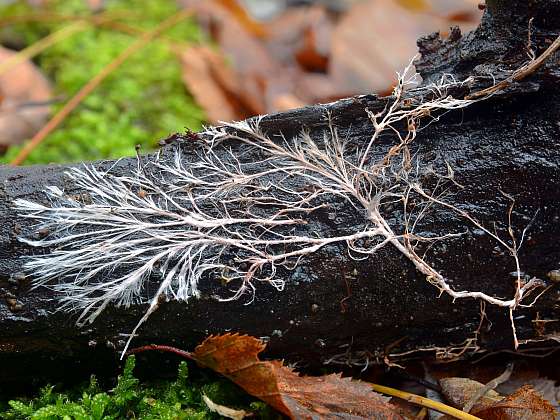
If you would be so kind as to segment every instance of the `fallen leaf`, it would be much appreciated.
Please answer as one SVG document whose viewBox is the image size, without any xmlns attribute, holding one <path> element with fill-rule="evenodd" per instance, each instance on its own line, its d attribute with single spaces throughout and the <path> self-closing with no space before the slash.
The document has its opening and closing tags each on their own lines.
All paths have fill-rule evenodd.
<svg viewBox="0 0 560 420">
<path fill-rule="evenodd" d="M 454 377 L 444 378 L 439 380 L 442 391 L 442 393 L 450 404 L 455 407 L 461 409 L 475 396 L 479 390 L 485 387 L 485 384 L 479 382 L 468 378 Z M 472 411 L 488 407 L 505 398 L 493 390 L 489 390 L 484 396 L 480 398 L 471 411 Z"/>
<path fill-rule="evenodd" d="M 237 76 L 226 62 L 225 58 L 218 53 L 205 46 L 192 46 L 183 51 L 181 55 L 183 74 L 183 79 L 187 87 L 198 103 L 205 111 L 207 119 L 212 123 L 216 123 L 220 121 L 226 121 L 243 119 L 253 115 L 259 111 L 258 104 L 251 103 L 251 98 L 246 98 L 239 90 L 239 81 Z"/>
<path fill-rule="evenodd" d="M 332 51 L 329 72 L 338 84 L 346 86 L 348 90 L 356 93 L 377 92 L 384 93 L 390 91 L 397 77 L 395 72 L 403 68 L 416 53 L 416 39 L 421 35 L 432 32 L 442 23 L 437 17 L 429 16 L 411 11 L 397 4 L 392 0 L 376 0 L 358 3 L 342 18 L 333 32 Z"/>
<path fill-rule="evenodd" d="M 321 56 L 330 56 L 330 49 L 332 30 L 336 19 L 325 9 L 324 5 L 317 4 L 309 7 L 297 7 L 287 8 L 281 15 L 267 23 L 269 34 L 265 44 L 275 58 L 285 64 L 294 62 L 294 56 L 302 47 L 305 41 L 303 38 L 305 32 L 311 30 L 314 34 L 314 47 Z"/>
<path fill-rule="evenodd" d="M 323 7 L 313 7 L 303 10 L 289 10 L 275 21 L 267 23 L 267 35 L 263 37 L 255 35 L 231 8 L 227 6 L 220 0 L 210 0 L 203 2 L 192 0 L 181 0 L 182 5 L 193 9 L 199 22 L 215 40 L 237 78 L 237 82 L 235 94 L 248 104 L 255 114 L 265 114 L 281 110 L 278 106 L 285 106 L 283 98 L 287 95 L 294 97 L 297 103 L 307 104 L 315 101 L 316 96 L 308 89 L 298 90 L 297 85 L 304 75 L 309 74 L 305 69 L 316 71 L 324 70 L 327 65 L 330 49 L 330 21 Z M 240 115 L 233 119 L 241 119 Z"/>
<path fill-rule="evenodd" d="M 200 365 L 212 369 L 230 379 L 250 394 L 266 402 L 280 412 L 292 418 L 303 419 L 319 418 L 386 419 L 402 419 L 395 407 L 388 403 L 384 398 L 373 392 L 368 384 L 342 377 L 336 374 L 319 377 L 301 377 L 290 368 L 277 361 L 261 361 L 257 355 L 265 349 L 265 344 L 256 338 L 234 334 L 219 336 L 211 336 L 196 348 L 192 356 Z"/>
<path fill-rule="evenodd" d="M 238 410 L 215 403 L 203 393 L 202 398 L 204 402 L 210 410 L 210 411 L 215 412 L 221 416 L 232 419 L 237 420 L 241 420 L 250 414 L 243 410 Z"/>
<path fill-rule="evenodd" d="M 208 0 L 203 2 L 192 0 L 182 0 L 182 4 L 194 11 L 200 24 L 205 27 L 220 47 L 221 52 L 234 70 L 237 78 L 236 92 L 241 93 L 246 100 L 251 102 L 256 114 L 265 114 L 272 111 L 269 106 L 268 89 L 271 79 L 283 80 L 286 76 L 259 39 L 247 30 L 234 13 L 224 6 L 217 0 Z"/>
<path fill-rule="evenodd" d="M 517 369 L 515 375 L 506 382 L 496 387 L 497 391 L 505 395 L 511 394 L 524 385 L 531 385 L 537 393 L 538 393 L 545 399 L 558 411 L 560 410 L 560 406 L 559 402 L 560 398 L 560 387 L 556 385 L 556 381 L 541 376 L 540 372 L 537 369 L 526 366 L 522 369 Z"/>
<path fill-rule="evenodd" d="M 481 14 L 474 0 L 389 0 L 345 1 L 344 12 L 332 13 L 328 2 L 319 2 L 307 7 L 282 7 L 283 12 L 265 23 L 257 21 L 243 8 L 241 0 L 181 0 L 182 5 L 194 11 L 198 21 L 220 48 L 236 80 L 235 85 L 224 93 L 232 96 L 254 115 L 274 112 L 309 103 L 326 102 L 361 93 L 389 93 L 396 80 L 396 71 L 401 71 L 417 52 L 416 41 L 418 37 L 440 30 L 444 36 L 450 25 L 459 23 L 463 29 L 470 29 L 478 23 Z M 204 106 L 213 121 L 215 115 L 238 113 L 229 119 L 240 119 L 247 116 L 235 105 L 224 108 L 220 106 L 222 94 L 215 100 L 206 97 Z M 199 100 L 202 93 L 197 93 L 192 81 L 189 85 Z"/>
<path fill-rule="evenodd" d="M 328 64 L 328 56 L 321 54 L 317 47 L 316 35 L 312 28 L 307 28 L 304 33 L 302 48 L 296 52 L 295 57 L 299 65 L 306 70 L 312 72 L 325 72 Z"/>
<path fill-rule="evenodd" d="M 472 21 L 460 25 L 463 30 L 469 30 L 479 22 L 480 12 L 470 0 L 443 1 L 439 0 L 424 1 L 412 0 L 370 0 L 357 3 L 341 19 L 334 30 L 332 44 L 332 55 L 330 59 L 329 72 L 339 86 L 343 86 L 352 93 L 364 93 L 369 92 L 388 93 L 396 81 L 396 71 L 402 70 L 417 52 L 416 41 L 419 37 L 438 31 L 445 34 L 451 25 L 456 24 L 462 19 L 467 19 L 465 13 L 472 12 Z"/>
<path fill-rule="evenodd" d="M 471 413 L 486 420 L 554 420 L 556 417 L 556 412 L 550 403 L 542 398 L 530 385 L 525 385 L 518 390 L 513 394 L 494 404 L 488 407 L 477 410 L 473 409 Z"/>
<path fill-rule="evenodd" d="M 22 142 L 33 136 L 46 122 L 49 117 L 49 101 L 52 97 L 50 84 L 33 63 L 27 61 L 15 65 L 0 73 L 0 147 L 14 145 Z M 16 52 L 0 47 L 0 64 L 14 56 Z"/>
<path fill-rule="evenodd" d="M 268 23 L 269 35 L 264 45 L 279 65 L 286 70 L 288 77 L 284 76 L 280 83 L 283 89 L 278 92 L 280 96 L 291 95 L 303 104 L 322 102 L 347 96 L 345 92 L 339 89 L 327 73 L 331 52 L 332 31 L 335 23 L 335 18 L 327 12 L 324 4 L 316 4 L 309 7 L 295 7 L 287 8 L 285 12 Z M 276 111 L 287 108 L 276 108 L 276 104 L 283 103 L 274 95 L 271 102 Z M 316 80 L 320 80 L 321 89 L 316 89 Z M 276 80 L 270 80 L 273 91 Z"/>
</svg>

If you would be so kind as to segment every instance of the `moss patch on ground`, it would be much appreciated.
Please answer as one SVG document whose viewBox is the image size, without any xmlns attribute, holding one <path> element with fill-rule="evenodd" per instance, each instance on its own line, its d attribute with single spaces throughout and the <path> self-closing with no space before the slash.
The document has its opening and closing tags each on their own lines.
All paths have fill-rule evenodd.
<svg viewBox="0 0 560 420">
<path fill-rule="evenodd" d="M 66 419 L 91 420 L 132 418 L 141 419 L 206 419 L 221 418 L 218 414 L 211 412 L 202 399 L 203 394 L 215 403 L 250 412 L 257 418 L 272 419 L 282 418 L 265 404 L 249 396 L 234 384 L 210 372 L 196 379 L 190 379 L 189 370 L 186 362 L 180 363 L 176 380 L 147 383 L 143 383 L 134 376 L 135 358 L 131 355 L 127 360 L 122 374 L 118 377 L 116 386 L 109 390 L 103 390 L 93 376 L 88 383 L 66 391 L 60 391 L 52 386 L 45 386 L 36 398 L 0 401 L 0 419 L 21 420 L 25 419 L 40 420 Z"/>
<path fill-rule="evenodd" d="M 163 37 L 156 39 L 130 58 L 101 84 L 29 157 L 26 163 L 74 162 L 134 155 L 134 145 L 141 144 L 144 150 L 153 149 L 161 138 L 186 129 L 199 130 L 204 120 L 204 113 L 185 89 L 181 76 L 181 67 L 172 45 L 205 41 L 194 21 L 185 20 L 165 32 Z M 67 100 L 138 37 L 112 28 L 91 25 L 88 29 L 74 34 L 50 47 L 38 56 L 35 61 L 40 68 L 54 83 L 54 94 Z M 134 28 L 149 30 L 177 11 L 175 1 L 106 0 L 104 13 Z M 56 21 L 52 22 L 34 22 L 5 26 L 0 32 L 0 39 L 30 45 L 47 35 L 73 23 L 73 21 Z M 48 2 L 47 12 L 63 16 L 92 16 L 84 0 L 55 0 Z M 7 6 L 0 7 L 0 16 L 5 17 L 27 15 L 38 12 L 21 0 Z M 0 161 L 6 163 L 18 153 L 21 147 L 12 147 Z M 64 101 L 53 106 L 53 113 L 61 108 Z"/>
</svg>

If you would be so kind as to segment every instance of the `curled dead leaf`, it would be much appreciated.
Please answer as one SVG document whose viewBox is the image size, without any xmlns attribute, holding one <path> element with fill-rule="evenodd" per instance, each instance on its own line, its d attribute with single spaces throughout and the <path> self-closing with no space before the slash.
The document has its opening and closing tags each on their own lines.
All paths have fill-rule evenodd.
<svg viewBox="0 0 560 420">
<path fill-rule="evenodd" d="M 261 361 L 257 355 L 265 349 L 265 344 L 256 338 L 234 334 L 211 336 L 196 348 L 192 356 L 200 365 L 212 369 L 230 379 L 250 394 L 266 402 L 282 413 L 292 418 L 302 419 L 321 418 L 335 418 L 402 419 L 396 408 L 379 395 L 371 391 L 370 385 L 334 374 L 320 377 L 310 377 L 300 376 L 290 368 L 277 361 Z"/>
<path fill-rule="evenodd" d="M 526 370 L 516 377 L 499 386 L 497 390 L 503 394 L 507 395 L 511 394 L 522 386 L 525 385 L 531 385 L 535 390 L 538 393 L 554 407 L 556 411 L 560 412 L 560 386 L 558 386 L 556 381 L 545 377 L 541 377 L 539 372 L 535 369 L 526 368 Z"/>
<path fill-rule="evenodd" d="M 472 414 L 487 420 L 554 420 L 557 414 L 551 404 L 540 396 L 531 386 L 525 385 L 517 390 L 515 393 L 495 403 L 488 407 L 477 410 L 473 409 Z"/>
<path fill-rule="evenodd" d="M 215 123 L 222 121 L 239 120 L 265 112 L 260 101 L 243 89 L 243 84 L 239 77 L 228 64 L 224 56 L 208 47 L 204 46 L 192 46 L 182 52 L 181 57 L 183 72 L 183 79 L 190 92 L 206 113 L 208 121 Z"/>
</svg>

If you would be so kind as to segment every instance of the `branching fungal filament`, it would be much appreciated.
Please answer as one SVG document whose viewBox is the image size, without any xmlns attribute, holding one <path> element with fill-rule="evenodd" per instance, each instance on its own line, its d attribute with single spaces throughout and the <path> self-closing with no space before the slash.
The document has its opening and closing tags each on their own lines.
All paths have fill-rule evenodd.
<svg viewBox="0 0 560 420">
<path fill-rule="evenodd" d="M 199 296 L 199 282 L 210 276 L 226 279 L 227 284 L 238 287 L 224 301 L 239 299 L 244 294 L 254 295 L 257 283 L 263 282 L 282 292 L 285 283 L 277 270 L 293 270 L 302 259 L 331 244 L 345 244 L 349 256 L 355 259 L 366 258 L 386 246 L 392 246 L 405 256 L 430 283 L 453 298 L 473 298 L 508 309 L 512 313 L 529 293 L 541 284 L 535 279 L 524 281 L 518 276 L 515 296 L 509 299 L 496 298 L 479 291 L 455 291 L 444 276 L 434 268 L 418 253 L 419 245 L 459 237 L 462 232 L 452 232 L 435 237 L 423 236 L 415 231 L 418 222 L 435 208 L 450 210 L 467 225 L 481 230 L 511 253 L 519 273 L 518 245 L 512 230 L 507 240 L 483 226 L 475 217 L 445 201 L 445 185 L 456 184 L 450 165 L 429 192 L 418 177 L 422 163 L 410 149 L 425 120 L 436 121 L 443 112 L 464 108 L 486 98 L 456 99 L 448 94 L 449 89 L 469 84 L 471 80 L 458 82 L 446 74 L 438 84 L 432 86 L 427 99 L 418 102 L 405 97 L 404 92 L 415 80 L 402 75 L 385 109 L 380 112 L 367 111 L 372 125 L 372 134 L 361 149 L 351 149 L 329 116 L 329 128 L 320 142 L 305 132 L 294 138 L 271 139 L 259 129 L 260 119 L 226 124 L 201 133 L 195 158 L 187 161 L 180 145 L 176 145 L 173 157 L 140 157 L 134 173 L 121 173 L 114 168 L 102 170 L 90 164 L 70 169 L 67 175 L 82 194 L 87 192 L 88 200 L 84 202 L 54 186 L 47 189 L 51 204 L 46 205 L 19 199 L 15 203 L 22 216 L 36 220 L 38 228 L 48 228 L 51 233 L 45 238 L 21 238 L 28 245 L 50 248 L 48 254 L 32 256 L 24 267 L 35 276 L 37 285 L 49 285 L 61 294 L 61 309 L 79 311 L 78 324 L 92 322 L 110 304 L 127 307 L 139 303 L 149 303 L 149 308 L 130 336 L 127 346 L 141 324 L 167 299 L 183 301 Z M 342 201 L 360 216 L 361 225 L 348 227 L 329 236 L 319 236 L 310 222 L 313 212 L 328 211 L 332 201 Z M 390 202 L 402 205 L 405 216 L 401 226 L 391 226 L 383 214 L 382 206 Z M 381 134 L 393 136 L 396 141 L 381 157 L 375 151 Z M 148 279 L 158 279 L 157 290 L 147 290 Z M 409 211 L 413 195 L 420 211 Z"/>
</svg>

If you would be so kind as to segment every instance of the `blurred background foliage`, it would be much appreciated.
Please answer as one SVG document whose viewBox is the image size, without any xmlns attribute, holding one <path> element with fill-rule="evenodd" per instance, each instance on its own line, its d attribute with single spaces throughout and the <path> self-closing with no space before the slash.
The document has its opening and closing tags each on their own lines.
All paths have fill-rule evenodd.
<svg viewBox="0 0 560 420">
<path fill-rule="evenodd" d="M 148 149 L 154 148 L 158 140 L 172 133 L 188 129 L 199 130 L 204 120 L 204 113 L 188 93 L 182 81 L 180 65 L 173 50 L 174 45 L 204 42 L 204 37 L 193 20 L 186 20 L 179 23 L 136 53 L 106 79 L 80 106 L 79 110 L 71 113 L 59 128 L 31 153 L 26 163 L 70 162 L 120 157 L 133 154 L 135 145 L 139 144 Z M 34 60 L 43 72 L 53 83 L 53 95 L 63 99 L 51 107 L 55 113 L 69 98 L 135 40 L 135 36 L 104 26 L 90 25 L 86 30 L 80 31 L 48 48 Z M 149 30 L 178 10 L 173 1 L 109 0 L 104 3 L 104 14 L 118 16 L 120 21 L 130 22 L 134 27 Z M 4 45 L 20 47 L 31 45 L 47 35 L 68 26 L 69 21 L 46 20 L 37 22 L 27 22 L 1 27 L 0 40 Z M 92 16 L 92 11 L 84 0 L 57 0 L 48 2 L 48 13 L 64 16 Z M 37 10 L 24 1 L 17 1 L 11 4 L 0 6 L 0 21 L 11 17 L 37 14 Z M 0 162 L 7 163 L 20 151 L 21 146 L 11 146 Z"/>
<path fill-rule="evenodd" d="M 0 0 L 0 163 L 22 164 L 88 161 L 134 155 L 134 145 L 142 145 L 144 153 L 156 147 L 158 140 L 186 129 L 199 130 L 203 123 L 216 124 L 220 121 L 241 120 L 257 114 L 267 114 L 365 93 L 390 94 L 396 80 L 396 72 L 402 70 L 417 52 L 416 38 L 437 30 L 445 39 L 451 26 L 459 26 L 464 32 L 476 27 L 482 13 L 476 0 L 76 0 Z M 182 20 L 147 43 L 112 72 L 49 134 L 38 131 L 65 106 L 128 48 L 169 18 L 178 15 L 183 8 L 192 14 L 192 18 Z M 37 54 L 24 55 L 35 48 L 41 51 Z M 29 58 L 15 65 L 12 59 Z M 30 139 L 32 147 L 26 148 L 24 143 Z"/>
</svg>

